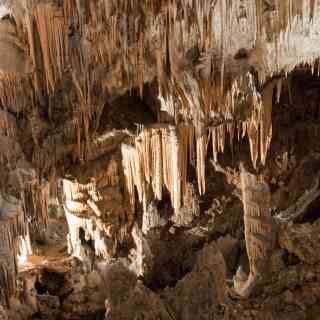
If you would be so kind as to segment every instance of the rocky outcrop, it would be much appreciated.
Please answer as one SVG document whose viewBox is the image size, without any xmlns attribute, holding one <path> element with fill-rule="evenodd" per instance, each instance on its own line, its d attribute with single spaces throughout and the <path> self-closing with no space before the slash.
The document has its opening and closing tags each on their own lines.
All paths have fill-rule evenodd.
<svg viewBox="0 0 320 320">
<path fill-rule="evenodd" d="M 224 259 L 215 242 L 205 246 L 203 250 L 198 254 L 196 262 L 192 271 L 181 280 L 177 284 L 174 288 L 169 288 L 165 290 L 165 299 L 175 315 L 176 319 L 186 320 L 193 319 L 200 316 L 204 319 L 210 319 L 212 315 L 219 312 L 219 308 L 227 302 L 227 295 L 228 287 L 226 281 L 226 267 Z"/>
<path fill-rule="evenodd" d="M 307 264 L 315 264 L 319 263 L 320 259 L 320 249 L 319 242 L 316 240 L 319 236 L 319 222 L 312 224 L 307 223 L 305 224 L 292 225 L 283 227 L 279 235 L 279 242 L 281 247 L 285 249 L 292 254 L 296 255 L 300 260 Z"/>
<path fill-rule="evenodd" d="M 107 296 L 105 303 L 106 309 L 106 319 L 142 319 L 154 320 L 158 319 L 169 320 L 174 319 L 170 314 L 165 305 L 157 294 L 146 288 L 136 277 L 132 272 L 127 269 L 120 263 L 109 266 L 104 275 L 106 284 Z"/>
</svg>

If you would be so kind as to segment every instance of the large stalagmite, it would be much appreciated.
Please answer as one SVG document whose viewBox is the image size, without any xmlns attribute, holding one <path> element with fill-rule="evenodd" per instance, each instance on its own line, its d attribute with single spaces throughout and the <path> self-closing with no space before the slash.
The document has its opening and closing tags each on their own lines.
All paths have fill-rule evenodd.
<svg viewBox="0 0 320 320">
<path fill-rule="evenodd" d="M 244 214 L 245 236 L 247 252 L 249 260 L 250 273 L 246 282 L 241 286 L 237 290 L 240 295 L 247 297 L 251 294 L 253 289 L 267 276 L 270 266 L 270 257 L 276 241 L 275 234 L 275 224 L 271 215 L 271 196 L 269 186 L 263 181 L 261 177 L 257 176 L 246 171 L 243 165 L 241 167 L 241 185 L 244 210 Z"/>
</svg>

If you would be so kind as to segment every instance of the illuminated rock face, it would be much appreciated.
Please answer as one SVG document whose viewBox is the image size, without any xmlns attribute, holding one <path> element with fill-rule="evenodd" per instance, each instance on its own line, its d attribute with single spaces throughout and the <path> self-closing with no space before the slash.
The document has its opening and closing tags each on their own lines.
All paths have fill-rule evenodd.
<svg viewBox="0 0 320 320">
<path fill-rule="evenodd" d="M 95 255 L 102 258 L 107 261 L 116 253 L 117 247 L 127 240 L 130 225 L 126 220 L 127 216 L 123 196 L 120 189 L 121 181 L 119 168 L 120 162 L 115 159 L 100 159 L 91 164 L 91 167 L 84 165 L 78 173 L 81 172 L 80 179 L 87 180 L 85 184 L 77 182 L 76 177 L 63 179 L 62 186 L 64 208 L 69 228 L 68 241 L 68 249 L 69 253 L 81 259 L 87 259 L 92 260 Z"/>
</svg>

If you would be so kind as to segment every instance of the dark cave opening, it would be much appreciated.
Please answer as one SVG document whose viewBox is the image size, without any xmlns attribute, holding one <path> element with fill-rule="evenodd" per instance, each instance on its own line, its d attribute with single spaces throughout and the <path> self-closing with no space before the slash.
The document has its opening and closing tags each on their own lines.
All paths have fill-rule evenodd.
<svg viewBox="0 0 320 320">
<path fill-rule="evenodd" d="M 320 217 L 320 197 L 317 198 L 317 199 L 310 204 L 305 212 L 301 218 L 296 221 L 297 222 L 302 224 L 305 223 L 311 223 L 311 224 L 317 221 Z"/>
<path fill-rule="evenodd" d="M 94 239 L 93 241 L 90 237 L 90 239 L 86 239 L 86 236 L 85 231 L 81 226 L 79 229 L 79 238 L 81 242 L 82 245 L 87 247 L 94 251 L 95 250 L 94 247 Z"/>
<path fill-rule="evenodd" d="M 103 110 L 100 118 L 99 127 L 97 133 L 103 133 L 107 128 L 119 130 L 125 129 L 135 133 L 139 128 L 139 126 L 147 126 L 155 123 L 157 119 L 157 115 L 152 105 L 153 104 L 152 100 L 151 102 L 145 97 L 141 98 L 136 90 L 132 90 L 127 92 L 106 104 Z"/>
<path fill-rule="evenodd" d="M 40 295 L 49 294 L 55 296 L 61 296 L 65 283 L 65 274 L 63 273 L 59 273 L 55 271 L 46 269 L 44 269 L 35 283 L 35 288 L 38 294 Z"/>
</svg>

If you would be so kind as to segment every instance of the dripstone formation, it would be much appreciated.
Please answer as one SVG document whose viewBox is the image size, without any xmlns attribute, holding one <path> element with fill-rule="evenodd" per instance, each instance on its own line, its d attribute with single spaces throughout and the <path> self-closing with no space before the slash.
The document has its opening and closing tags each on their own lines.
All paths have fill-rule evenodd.
<svg viewBox="0 0 320 320">
<path fill-rule="evenodd" d="M 320 79 L 320 2 L 315 0 L 0 0 L 0 319 L 61 319 L 170 320 L 208 319 L 308 320 L 320 318 L 320 253 L 319 249 L 320 203 Z"/>
</svg>

